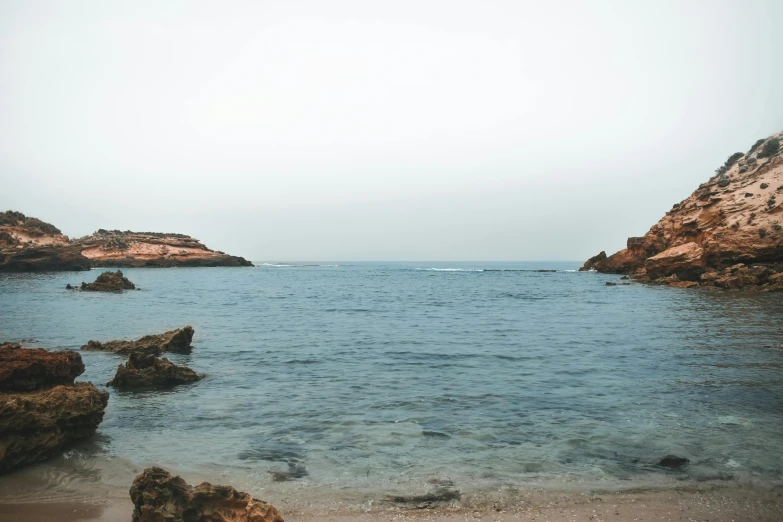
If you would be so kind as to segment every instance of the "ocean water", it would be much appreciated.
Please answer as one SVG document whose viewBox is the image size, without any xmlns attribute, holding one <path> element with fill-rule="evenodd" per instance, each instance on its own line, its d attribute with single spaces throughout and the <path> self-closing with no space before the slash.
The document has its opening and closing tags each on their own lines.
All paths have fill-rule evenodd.
<svg viewBox="0 0 783 522">
<path fill-rule="evenodd" d="M 0 498 L 48 495 L 106 495 L 112 489 L 125 493 L 136 472 L 155 463 L 192 477 L 231 484 L 266 498 L 320 498 L 370 503 L 389 494 L 422 494 L 444 485 L 468 495 L 539 488 L 614 489 L 681 485 L 684 481 L 774 485 L 783 483 L 783 295 L 605 285 L 606 281 L 619 282 L 619 276 L 575 272 L 579 263 L 261 263 L 255 268 L 128 269 L 123 272 L 142 289 L 115 295 L 66 291 L 64 285 L 93 279 L 99 273 L 0 274 L 0 340 L 35 339 L 26 345 L 75 350 L 90 340 L 130 339 L 191 324 L 196 331 L 191 355 L 167 354 L 170 359 L 207 375 L 201 382 L 164 391 L 114 392 L 96 438 L 71 450 L 64 457 L 0 478 Z M 79 378 L 103 386 L 124 358 L 104 353 L 82 352 L 87 371 Z M 688 457 L 692 463 L 682 471 L 666 471 L 654 464 L 667 453 Z M 19 480 L 40 477 L 46 487 L 24 489 Z M 274 472 L 295 471 L 298 477 L 279 483 Z"/>
</svg>

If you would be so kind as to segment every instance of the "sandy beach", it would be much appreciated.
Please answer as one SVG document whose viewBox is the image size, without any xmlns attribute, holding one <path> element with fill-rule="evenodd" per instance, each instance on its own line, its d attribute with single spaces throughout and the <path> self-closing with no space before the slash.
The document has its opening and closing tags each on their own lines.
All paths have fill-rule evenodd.
<svg viewBox="0 0 783 522">
<path fill-rule="evenodd" d="M 505 522 L 518 521 L 544 522 L 601 521 L 642 521 L 777 522 L 783 519 L 783 489 L 772 490 L 744 489 L 716 489 L 700 491 L 671 490 L 663 492 L 629 492 L 598 494 L 556 494 L 544 492 L 533 494 L 521 504 L 512 508 L 497 508 L 467 509 L 458 507 L 439 509 L 414 509 L 391 506 L 363 510 L 337 505 L 331 508 L 309 511 L 278 505 L 283 516 L 287 522 L 345 522 L 418 521 L 448 522 L 467 521 Z M 0 522 L 117 522 L 130 520 L 133 505 L 128 500 L 102 503 L 61 502 L 41 503 L 0 503 Z"/>
</svg>

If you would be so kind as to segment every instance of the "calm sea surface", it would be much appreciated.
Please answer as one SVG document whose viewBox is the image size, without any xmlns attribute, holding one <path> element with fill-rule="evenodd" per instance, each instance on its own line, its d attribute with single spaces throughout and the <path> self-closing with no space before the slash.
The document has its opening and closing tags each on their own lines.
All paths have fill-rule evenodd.
<svg viewBox="0 0 783 522">
<path fill-rule="evenodd" d="M 536 487 L 636 487 L 694 481 L 733 481 L 778 485 L 783 479 L 783 295 L 671 289 L 638 285 L 606 287 L 619 276 L 575 272 L 578 263 L 360 263 L 262 264 L 251 268 L 130 269 L 123 272 L 142 289 L 119 294 L 69 292 L 64 285 L 93 280 L 98 273 L 0 274 L 0 340 L 35 339 L 26 345 L 75 350 L 90 340 L 130 339 L 191 324 L 196 329 L 193 354 L 166 356 L 208 376 L 200 382 L 168 391 L 112 394 L 97 437 L 56 459 L 2 479 L 0 497 L 34 495 L 9 482 L 37 474 L 53 483 L 50 493 L 80 484 L 99 490 L 108 485 L 126 490 L 134 474 L 151 463 L 269 496 L 313 493 L 377 496 L 387 493 L 422 493 L 445 483 L 464 492 Z M 110 380 L 122 358 L 113 354 L 82 352 L 87 371 L 79 378 L 100 385 Z M 666 472 L 652 463 L 668 453 L 688 457 L 692 464 L 683 472 Z M 304 476 L 278 483 L 271 472 L 293 470 Z"/>
</svg>

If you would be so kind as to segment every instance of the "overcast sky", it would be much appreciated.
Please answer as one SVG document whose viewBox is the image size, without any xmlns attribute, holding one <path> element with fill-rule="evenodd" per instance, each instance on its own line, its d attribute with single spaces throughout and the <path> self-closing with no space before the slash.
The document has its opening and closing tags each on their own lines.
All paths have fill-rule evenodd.
<svg viewBox="0 0 783 522">
<path fill-rule="evenodd" d="M 410 1 L 145 2 L 0 0 L 0 210 L 15 209 L 53 223 L 74 238 L 101 228 L 187 232 L 213 248 L 259 260 L 582 260 L 604 249 L 611 252 L 624 247 L 626 237 L 644 234 L 673 204 L 685 198 L 734 151 L 746 151 L 755 140 L 783 129 L 783 1 L 764 1 Z"/>
</svg>

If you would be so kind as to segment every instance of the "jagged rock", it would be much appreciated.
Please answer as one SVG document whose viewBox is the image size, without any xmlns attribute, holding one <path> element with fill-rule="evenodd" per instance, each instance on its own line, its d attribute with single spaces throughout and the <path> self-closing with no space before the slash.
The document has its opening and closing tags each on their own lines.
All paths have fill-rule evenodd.
<svg viewBox="0 0 783 522">
<path fill-rule="evenodd" d="M 80 355 L 72 351 L 60 352 L 48 352 L 42 349 L 21 348 L 18 344 L 6 344 L 0 346 L 0 473 L 53 456 L 72 443 L 88 438 L 94 433 L 103 416 L 109 396 L 107 392 L 98 390 L 90 383 L 73 384 L 74 378 L 84 371 Z"/>
<path fill-rule="evenodd" d="M 15 391 L 32 391 L 64 384 L 73 384 L 75 377 L 83 373 L 85 369 L 80 355 L 74 351 L 51 352 L 40 348 L 32 349 L 21 348 L 19 344 L 6 343 L 0 346 L 0 392 Z"/>
<path fill-rule="evenodd" d="M 120 354 L 129 354 L 133 352 L 140 352 L 150 354 L 159 354 L 163 352 L 186 353 L 190 353 L 192 350 L 191 344 L 194 333 L 194 329 L 190 326 L 186 326 L 183 328 L 170 331 L 163 334 L 147 335 L 135 341 L 115 340 L 104 343 L 97 341 L 91 340 L 80 348 L 84 350 L 113 352 Z"/>
<path fill-rule="evenodd" d="M 175 477 L 161 468 L 152 466 L 136 477 L 130 489 L 130 494 L 134 507 L 132 522 L 283 522 L 283 518 L 272 505 L 228 486 L 214 485 L 204 482 L 195 487 L 190 486 L 179 476 Z"/>
<path fill-rule="evenodd" d="M 127 362 L 118 366 L 115 378 L 106 385 L 122 389 L 138 389 L 170 386 L 194 382 L 204 378 L 191 369 L 184 366 L 177 366 L 166 358 L 159 358 L 154 355 L 137 352 L 131 353 Z"/>
<path fill-rule="evenodd" d="M 600 266 L 600 264 L 607 259 L 606 251 L 602 251 L 595 256 L 594 256 L 587 260 L 583 266 L 578 270 L 580 271 L 597 270 L 596 266 Z"/>
<path fill-rule="evenodd" d="M 115 272 L 104 272 L 99 275 L 94 282 L 90 283 L 82 282 L 80 290 L 84 291 L 119 292 L 124 290 L 135 289 L 135 285 L 123 275 L 122 271 L 119 270 Z"/>
<path fill-rule="evenodd" d="M 594 269 L 600 272 L 634 274 L 634 278 L 651 282 L 677 274 L 679 279 L 700 282 L 700 286 L 715 286 L 730 289 L 751 288 L 767 291 L 779 288 L 777 284 L 770 284 L 769 275 L 783 271 L 783 213 L 783 207 L 776 204 L 775 193 L 783 175 L 783 154 L 778 150 L 765 157 L 757 157 L 750 152 L 733 154 L 708 182 L 701 185 L 691 196 L 674 207 L 642 237 L 629 238 L 626 248 L 610 256 L 603 253 L 588 260 L 581 269 Z M 766 274 L 760 271 L 747 276 L 712 276 L 700 277 L 702 273 L 719 272 L 740 262 L 762 266 L 770 271 Z M 778 133 L 760 142 L 776 145 L 783 139 L 783 133 Z M 678 259 L 674 254 L 676 248 L 685 248 L 688 252 Z M 647 268 L 647 274 L 637 274 L 641 268 Z"/>
</svg>

